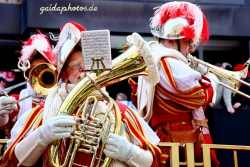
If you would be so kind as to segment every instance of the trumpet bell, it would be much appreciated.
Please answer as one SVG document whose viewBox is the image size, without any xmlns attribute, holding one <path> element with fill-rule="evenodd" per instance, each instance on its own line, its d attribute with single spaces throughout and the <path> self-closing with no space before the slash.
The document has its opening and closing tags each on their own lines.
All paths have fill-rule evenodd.
<svg viewBox="0 0 250 167">
<path fill-rule="evenodd" d="M 219 82 L 219 84 L 233 91 L 233 95 L 235 95 L 235 93 L 237 93 L 249 99 L 250 99 L 250 96 L 242 92 L 238 91 L 242 83 L 243 84 L 250 88 L 250 84 L 244 81 L 242 81 L 246 78 L 248 71 L 250 59 L 245 63 L 245 67 L 243 70 L 239 71 L 229 71 L 208 63 L 198 59 L 189 54 L 188 57 L 189 61 L 193 61 L 197 63 L 199 63 L 207 67 L 209 71 L 220 77 L 224 78 L 226 81 L 230 83 L 231 87 L 226 85 L 221 82 Z"/>
<path fill-rule="evenodd" d="M 30 72 L 29 77 L 29 82 L 32 87 L 36 93 L 43 95 L 48 95 L 48 94 L 53 87 L 55 87 L 55 86 L 57 82 L 58 71 L 57 71 L 56 67 L 48 63 L 37 64 Z"/>
<path fill-rule="evenodd" d="M 240 71 L 229 71 L 225 69 L 223 69 L 215 66 L 212 68 L 208 68 L 210 69 L 208 70 L 216 75 L 221 77 L 228 81 L 233 88 L 237 90 L 239 89 L 242 83 L 242 82 L 239 81 L 241 80 L 245 78 L 246 78 L 248 70 L 248 67 L 247 67 L 244 69 Z M 211 66 L 213 66 L 212 64 Z"/>
</svg>

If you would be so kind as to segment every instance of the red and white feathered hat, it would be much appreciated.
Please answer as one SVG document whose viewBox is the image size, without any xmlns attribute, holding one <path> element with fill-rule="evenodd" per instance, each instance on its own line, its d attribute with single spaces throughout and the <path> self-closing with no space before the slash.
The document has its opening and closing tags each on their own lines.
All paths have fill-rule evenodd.
<svg viewBox="0 0 250 167">
<path fill-rule="evenodd" d="M 57 56 L 57 68 L 59 72 L 58 78 L 60 78 L 62 69 L 69 56 L 73 51 L 76 45 L 79 44 L 80 47 L 80 42 L 79 42 L 81 37 L 80 34 L 81 31 L 86 31 L 86 29 L 82 26 L 79 24 L 75 22 L 69 22 L 62 26 L 61 31 L 59 37 L 58 43 L 57 44 L 53 51 Z"/>
<path fill-rule="evenodd" d="M 21 56 L 18 63 L 18 66 L 21 70 L 26 71 L 30 68 L 30 65 L 33 60 L 35 55 L 37 55 L 37 52 L 40 53 L 43 58 L 49 63 L 53 65 L 57 64 L 56 63 L 56 55 L 52 52 L 52 48 L 47 37 L 39 31 L 38 30 L 38 34 L 35 34 L 30 37 L 27 41 L 23 42 L 21 53 Z"/>
<path fill-rule="evenodd" d="M 207 42 L 209 38 L 209 29 L 207 21 L 205 16 L 199 7 L 189 2 L 177 1 L 179 2 L 173 1 L 175 2 L 170 2 L 166 3 L 159 7 L 158 6 L 154 16 L 150 19 L 151 21 L 150 26 L 152 34 L 157 38 L 170 39 L 180 39 L 185 38 L 188 40 L 192 40 L 192 45 L 197 45 L 201 42 Z"/>
</svg>

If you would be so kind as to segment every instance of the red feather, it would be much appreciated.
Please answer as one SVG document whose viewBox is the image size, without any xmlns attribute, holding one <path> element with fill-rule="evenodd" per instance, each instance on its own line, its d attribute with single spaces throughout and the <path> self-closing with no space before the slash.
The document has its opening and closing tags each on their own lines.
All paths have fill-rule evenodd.
<svg viewBox="0 0 250 167">
<path fill-rule="evenodd" d="M 206 44 L 208 42 L 210 34 L 209 33 L 209 26 L 204 14 L 203 15 L 203 28 L 201 34 L 201 36 L 203 44 Z"/>
<path fill-rule="evenodd" d="M 29 38 L 28 41 L 24 42 L 25 47 L 26 46 L 31 45 L 33 41 L 32 38 Z"/>
<path fill-rule="evenodd" d="M 194 38 L 195 34 L 194 29 L 189 26 L 185 26 L 180 34 L 182 36 L 186 36 L 184 37 L 188 40 L 192 40 L 190 39 Z"/>
<path fill-rule="evenodd" d="M 158 23 L 160 27 L 164 25 L 169 19 L 173 19 L 179 17 L 186 18 L 190 26 L 188 27 L 184 27 L 183 32 L 182 31 L 180 35 L 184 35 L 186 37 L 184 38 L 190 39 L 194 38 L 196 34 L 195 33 L 196 30 L 194 29 L 195 20 L 197 17 L 195 11 L 198 7 L 191 3 L 187 2 L 170 2 L 163 5 L 158 9 L 159 11 L 157 12 L 158 18 L 159 23 Z M 201 36 L 201 38 L 203 42 L 207 42 L 209 39 L 209 28 L 208 23 L 204 15 L 200 9 L 197 9 L 201 11 L 203 19 L 203 27 L 201 24 L 202 29 Z M 197 26 L 197 25 L 195 26 L 196 28 Z"/>
<path fill-rule="evenodd" d="M 56 65 L 56 55 L 50 50 L 42 52 L 45 54 L 47 58 L 52 64 L 52 65 Z"/>
</svg>

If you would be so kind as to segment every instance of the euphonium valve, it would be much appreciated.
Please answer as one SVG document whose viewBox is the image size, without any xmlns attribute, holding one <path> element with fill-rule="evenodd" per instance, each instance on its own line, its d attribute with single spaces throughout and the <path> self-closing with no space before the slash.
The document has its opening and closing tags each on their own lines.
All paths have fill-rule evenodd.
<svg viewBox="0 0 250 167">
<path fill-rule="evenodd" d="M 50 147 L 51 163 L 53 166 L 62 167 L 71 167 L 75 165 L 81 166 L 82 164 L 78 164 L 74 162 L 76 154 L 83 153 L 90 154 L 92 158 L 90 162 L 84 162 L 90 164 L 83 164 L 88 166 L 89 167 L 93 167 L 106 166 L 103 164 L 109 164 L 111 159 L 103 155 L 103 151 L 107 138 L 110 133 L 120 134 L 121 130 L 121 121 L 120 112 L 113 99 L 104 93 L 102 91 L 99 87 L 95 88 L 101 93 L 96 93 L 87 97 L 87 98 L 79 107 L 75 114 L 76 126 L 73 127 L 74 131 L 71 136 L 67 150 L 66 156 L 64 160 L 60 162 L 56 161 L 60 158 L 58 154 L 60 147 L 61 143 L 52 144 Z M 98 102 L 103 99 L 104 97 L 109 104 L 109 107 L 105 107 L 105 111 L 103 110 L 99 110 L 103 107 L 98 106 Z M 89 75 L 91 81 L 97 86 L 94 80 L 93 81 Z M 61 114 L 65 114 L 63 111 Z"/>
</svg>

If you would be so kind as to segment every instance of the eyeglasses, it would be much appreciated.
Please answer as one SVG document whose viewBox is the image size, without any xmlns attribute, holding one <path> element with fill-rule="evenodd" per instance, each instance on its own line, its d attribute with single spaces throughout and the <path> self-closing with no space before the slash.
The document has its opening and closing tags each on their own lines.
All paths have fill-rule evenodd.
<svg viewBox="0 0 250 167">
<path fill-rule="evenodd" d="M 78 68 L 82 67 L 83 63 L 79 61 L 73 61 L 68 64 L 72 69 L 80 69 Z"/>
</svg>

